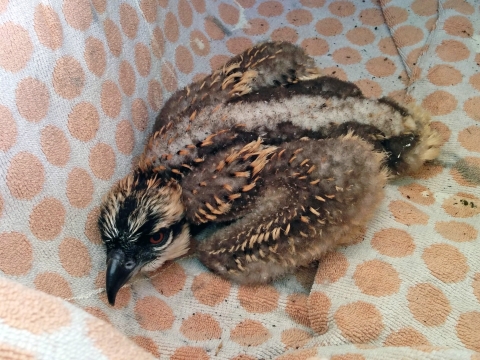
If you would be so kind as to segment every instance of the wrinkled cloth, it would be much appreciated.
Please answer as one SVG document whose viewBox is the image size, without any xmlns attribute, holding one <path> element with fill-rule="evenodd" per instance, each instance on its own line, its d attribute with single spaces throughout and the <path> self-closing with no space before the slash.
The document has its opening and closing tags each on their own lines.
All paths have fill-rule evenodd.
<svg viewBox="0 0 480 360">
<path fill-rule="evenodd" d="M 164 359 L 475 359 L 480 358 L 480 224 L 480 85 L 479 64 L 480 8 L 474 0 L 286 1 L 125 0 L 121 2 L 105 0 L 22 1 L 0 0 L 0 287 L 0 359 L 123 359 L 154 357 Z M 105 254 L 96 225 L 101 197 L 119 179 L 127 173 L 140 154 L 155 117 L 165 100 L 177 89 L 211 72 L 232 56 L 263 40 L 287 40 L 303 47 L 325 74 L 356 83 L 368 97 L 390 96 L 403 103 L 414 101 L 432 114 L 433 126 L 445 141 L 440 157 L 416 174 L 390 183 L 385 188 L 386 198 L 356 244 L 333 251 L 319 262 L 271 285 L 252 288 L 229 283 L 211 274 L 195 257 L 167 264 L 155 273 L 139 276 L 119 292 L 115 307 L 109 307 L 104 290 Z"/>
</svg>

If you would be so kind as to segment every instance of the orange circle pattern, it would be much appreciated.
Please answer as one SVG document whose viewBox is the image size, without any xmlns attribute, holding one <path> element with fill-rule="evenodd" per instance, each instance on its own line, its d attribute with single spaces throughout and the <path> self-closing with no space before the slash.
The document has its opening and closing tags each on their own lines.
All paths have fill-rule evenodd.
<svg viewBox="0 0 480 360">
<path fill-rule="evenodd" d="M 438 21 L 438 2 L 434 0 L 300 0 L 296 6 L 277 0 L 246 0 L 209 2 L 205 0 L 147 0 L 114 2 L 106 0 L 66 0 L 15 8 L 13 0 L 0 0 L 0 20 L 0 32 L 0 59 L 0 74 L 10 84 L 0 95 L 0 165 L 4 187 L 0 186 L 0 269 L 4 275 L 37 290 L 67 300 L 105 322 L 85 319 L 84 330 L 98 353 L 109 358 L 142 358 L 140 348 L 156 357 L 212 359 L 218 357 L 253 360 L 271 348 L 287 360 L 326 355 L 332 359 L 367 359 L 370 346 L 414 347 L 418 351 L 433 351 L 438 333 L 451 346 L 479 352 L 480 300 L 480 268 L 474 256 L 478 255 L 480 203 L 480 74 L 480 56 L 470 42 L 480 10 L 472 1 L 442 0 L 443 18 Z M 369 99 L 390 96 L 406 102 L 414 100 L 430 113 L 447 149 L 440 162 L 429 164 L 400 183 L 387 186 L 387 196 L 377 218 L 355 244 L 327 254 L 315 267 L 301 270 L 274 284 L 252 287 L 233 284 L 211 274 L 191 258 L 167 264 L 156 272 L 137 277 L 119 292 L 116 305 L 110 308 L 102 289 L 105 282 L 104 250 L 96 224 L 101 195 L 128 171 L 141 150 L 156 115 L 173 92 L 221 66 L 226 60 L 256 43 L 268 39 L 293 42 L 302 47 L 328 75 L 355 83 Z M 322 354 L 308 343 L 321 334 L 356 346 L 340 352 Z M 18 321 L 13 315 L 0 311 L 1 322 L 34 332 L 46 325 Z M 46 309 L 53 308 L 61 320 L 47 324 L 53 329 L 70 324 L 69 311 L 50 300 Z M 121 343 L 122 337 L 108 323 L 124 331 L 127 323 L 132 348 L 124 353 L 109 344 Z M 462 306 L 451 289 L 462 289 Z"/>
</svg>

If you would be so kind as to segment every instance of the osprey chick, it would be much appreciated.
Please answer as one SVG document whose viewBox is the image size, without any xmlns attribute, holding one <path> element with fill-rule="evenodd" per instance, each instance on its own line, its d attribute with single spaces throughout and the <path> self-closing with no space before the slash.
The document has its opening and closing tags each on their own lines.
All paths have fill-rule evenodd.
<svg viewBox="0 0 480 360">
<path fill-rule="evenodd" d="M 227 61 L 221 69 L 175 93 L 161 111 L 137 167 L 111 189 L 102 202 L 99 223 L 100 232 L 107 251 L 107 268 L 106 285 L 109 302 L 113 305 L 117 291 L 139 270 L 153 271 L 166 261 L 178 258 L 189 251 L 192 226 L 213 223 L 227 224 L 198 245 L 197 252 L 202 263 L 223 277 L 242 283 L 268 282 L 317 259 L 336 246 L 350 242 L 371 217 L 383 196 L 383 188 L 388 178 L 408 174 L 439 154 L 440 138 L 429 126 L 430 117 L 418 108 L 406 108 L 389 99 L 366 99 L 355 85 L 330 77 L 322 76 L 314 61 L 299 48 L 288 43 L 262 43 Z"/>
</svg>

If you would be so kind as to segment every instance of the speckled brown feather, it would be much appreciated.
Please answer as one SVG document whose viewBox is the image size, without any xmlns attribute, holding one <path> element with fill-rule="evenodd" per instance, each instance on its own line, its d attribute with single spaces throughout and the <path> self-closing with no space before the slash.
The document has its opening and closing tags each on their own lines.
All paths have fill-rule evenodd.
<svg viewBox="0 0 480 360">
<path fill-rule="evenodd" d="M 384 154 L 373 151 L 373 146 L 355 136 L 348 134 L 338 139 L 293 141 L 280 146 L 272 153 L 269 161 L 259 174 L 257 195 L 249 201 L 240 202 L 240 209 L 249 208 L 239 220 L 218 231 L 206 240 L 200 243 L 197 250 L 202 263 L 221 275 L 241 283 L 258 283 L 270 281 L 291 271 L 297 267 L 309 264 L 340 243 L 348 243 L 362 226 L 369 220 L 383 196 L 382 189 L 387 179 L 387 171 L 383 169 Z"/>
<path fill-rule="evenodd" d="M 270 157 L 276 152 L 277 148 L 273 146 L 266 146 L 258 139 L 249 143 L 236 145 L 208 157 L 208 162 L 202 163 L 193 171 L 189 173 L 182 179 L 183 199 L 186 210 L 186 216 L 190 222 L 196 224 L 205 223 L 213 221 L 217 222 L 228 221 L 240 217 L 243 213 L 240 205 L 255 197 L 259 178 Z"/>
</svg>

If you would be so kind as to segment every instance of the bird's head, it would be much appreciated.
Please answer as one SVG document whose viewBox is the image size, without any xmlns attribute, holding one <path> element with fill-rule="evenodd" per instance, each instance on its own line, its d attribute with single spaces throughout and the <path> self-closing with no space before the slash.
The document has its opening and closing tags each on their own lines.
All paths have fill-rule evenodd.
<svg viewBox="0 0 480 360">
<path fill-rule="evenodd" d="M 185 254 L 189 249 L 190 240 L 189 227 L 185 220 L 184 213 L 184 207 L 181 200 L 182 190 L 181 186 L 174 180 L 163 179 L 154 173 L 136 170 L 118 182 L 103 199 L 100 210 L 100 216 L 98 222 L 101 237 L 106 247 L 107 255 L 106 290 L 109 303 L 113 305 L 118 291 L 126 282 L 140 270 L 153 271 L 162 265 L 165 261 L 177 258 Z"/>
</svg>

